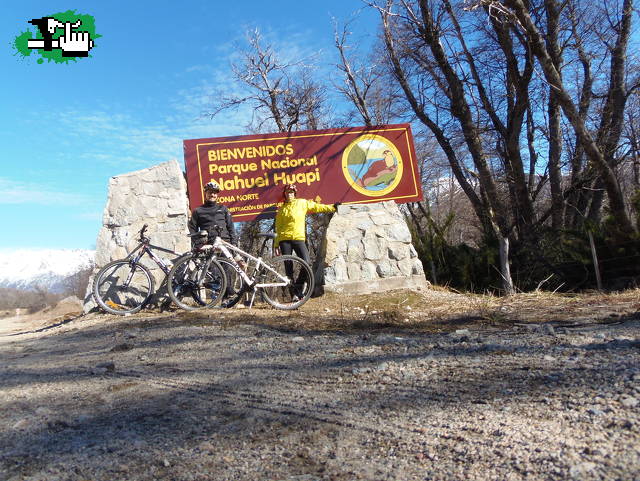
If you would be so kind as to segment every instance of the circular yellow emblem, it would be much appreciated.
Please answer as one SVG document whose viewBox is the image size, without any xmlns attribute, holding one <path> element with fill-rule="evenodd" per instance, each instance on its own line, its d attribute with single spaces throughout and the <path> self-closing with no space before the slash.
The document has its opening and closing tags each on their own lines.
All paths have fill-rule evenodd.
<svg viewBox="0 0 640 481">
<path fill-rule="evenodd" d="M 343 174 L 353 189 L 366 196 L 375 197 L 383 196 L 393 191 L 399 183 L 402 177 L 403 164 L 399 151 L 390 140 L 375 134 L 366 134 L 358 137 L 347 146 L 342 155 L 342 168 Z"/>
</svg>

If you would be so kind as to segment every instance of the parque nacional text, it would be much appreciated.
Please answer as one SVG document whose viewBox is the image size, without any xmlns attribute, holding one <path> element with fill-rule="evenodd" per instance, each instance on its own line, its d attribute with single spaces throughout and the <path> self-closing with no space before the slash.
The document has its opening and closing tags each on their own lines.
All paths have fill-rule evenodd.
<svg viewBox="0 0 640 481">
<path fill-rule="evenodd" d="M 190 205 L 192 209 L 202 204 L 204 200 L 202 186 L 213 180 L 223 188 L 217 200 L 227 205 L 237 221 L 272 217 L 282 199 L 282 186 L 292 183 L 298 184 L 299 196 L 325 203 L 362 203 L 393 199 L 397 202 L 409 202 L 422 198 L 410 128 L 408 124 L 362 127 L 242 136 L 184 140 L 185 163 Z"/>
</svg>

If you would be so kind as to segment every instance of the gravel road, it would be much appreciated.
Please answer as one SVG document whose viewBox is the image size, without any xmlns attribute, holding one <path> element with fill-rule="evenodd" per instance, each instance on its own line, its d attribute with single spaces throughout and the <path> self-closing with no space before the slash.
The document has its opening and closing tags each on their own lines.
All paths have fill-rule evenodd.
<svg viewBox="0 0 640 481">
<path fill-rule="evenodd" d="M 607 323 L 584 323 L 570 327 L 536 324 L 460 329 L 448 333 L 370 332 L 335 332 L 281 329 L 262 323 L 215 320 L 215 315 L 179 319 L 172 313 L 121 318 L 103 315 L 84 316 L 45 330 L 0 335 L 0 480 L 307 480 L 555 480 L 640 480 L 640 321 L 632 316 Z"/>
</svg>

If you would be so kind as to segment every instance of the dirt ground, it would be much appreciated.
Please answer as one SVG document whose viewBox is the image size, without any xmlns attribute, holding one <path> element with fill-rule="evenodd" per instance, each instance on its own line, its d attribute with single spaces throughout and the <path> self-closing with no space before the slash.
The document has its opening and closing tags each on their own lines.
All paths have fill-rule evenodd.
<svg viewBox="0 0 640 481">
<path fill-rule="evenodd" d="M 241 479 L 317 480 L 492 479 L 640 479 L 640 289 L 608 294 L 561 295 L 539 292 L 502 298 L 434 290 L 415 291 L 399 290 L 382 295 L 352 296 L 329 294 L 312 300 L 296 312 L 277 311 L 261 304 L 253 308 L 189 312 L 152 310 L 121 317 L 97 313 L 81 316 L 73 303 L 28 316 L 0 319 L 0 480 L 106 480 L 121 479 L 232 480 Z"/>
</svg>

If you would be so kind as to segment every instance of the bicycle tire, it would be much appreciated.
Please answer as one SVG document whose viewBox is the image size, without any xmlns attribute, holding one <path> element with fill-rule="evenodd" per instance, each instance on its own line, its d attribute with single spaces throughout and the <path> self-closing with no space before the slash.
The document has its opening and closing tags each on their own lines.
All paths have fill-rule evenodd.
<svg viewBox="0 0 640 481">
<path fill-rule="evenodd" d="M 226 308 L 231 308 L 237 304 L 245 293 L 245 283 L 241 276 L 239 275 L 230 261 L 222 258 L 217 258 L 218 261 L 225 271 L 227 282 L 226 291 L 221 303 L 221 307 Z"/>
<path fill-rule="evenodd" d="M 195 310 L 213 307 L 221 301 L 227 285 L 225 272 L 219 262 L 213 258 L 208 259 L 191 255 L 187 255 L 178 260 L 173 266 L 167 277 L 167 287 L 168 293 L 173 302 L 179 307 L 186 310 Z"/>
<path fill-rule="evenodd" d="M 262 239 L 260 243 L 260 248 L 256 253 L 258 258 L 259 256 L 265 264 L 270 265 L 271 261 L 274 257 L 273 250 L 273 244 L 276 237 L 258 236 Z M 260 291 L 258 296 L 254 298 L 254 302 L 267 302 L 262 291 Z M 257 270 L 250 273 L 253 277 L 257 276 Z M 268 232 L 263 234 L 269 234 Z"/>
<path fill-rule="evenodd" d="M 118 315 L 132 314 L 141 310 L 149 301 L 154 291 L 154 280 L 148 268 L 141 264 L 124 259 L 120 259 L 107 264 L 94 276 L 93 291 L 94 298 L 100 307 L 107 312 Z M 124 285 L 129 280 L 128 284 Z"/>
<path fill-rule="evenodd" d="M 287 310 L 293 310 L 298 308 L 304 304 L 311 297 L 315 284 L 313 273 L 311 267 L 305 261 L 298 257 L 289 255 L 273 257 L 268 265 L 280 274 L 286 276 L 286 268 L 288 261 L 293 273 L 293 282 L 286 286 L 276 287 L 266 287 L 261 289 L 264 300 L 276 309 Z M 271 272 L 265 268 L 260 271 L 258 283 L 262 283 L 279 282 L 280 280 Z"/>
</svg>

